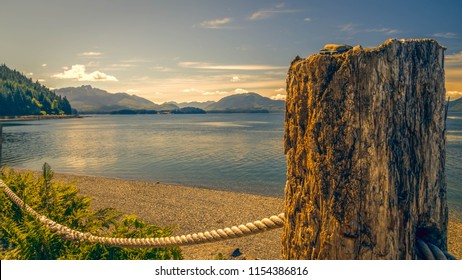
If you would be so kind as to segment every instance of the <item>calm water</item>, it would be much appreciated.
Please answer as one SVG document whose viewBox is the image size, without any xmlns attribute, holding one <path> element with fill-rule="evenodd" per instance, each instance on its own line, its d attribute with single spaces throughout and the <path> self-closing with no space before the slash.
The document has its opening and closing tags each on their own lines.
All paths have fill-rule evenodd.
<svg viewBox="0 0 462 280">
<path fill-rule="evenodd" d="M 207 115 L 154 115 L 116 116 L 100 115 L 76 119 L 17 122 L 18 126 L 4 126 L 3 162 L 17 168 L 39 170 L 44 162 L 48 162 L 55 171 L 76 174 L 165 182 L 283 197 L 286 166 L 283 151 L 283 136 L 284 114 L 209 114 Z M 448 117 L 447 156 L 446 162 L 449 208 L 462 211 L 462 115 L 452 115 Z"/>
<path fill-rule="evenodd" d="M 44 162 L 48 162 L 55 171 L 68 173 L 164 182 L 278 196 L 282 196 L 285 182 L 285 158 L 283 152 L 283 114 L 210 114 L 200 115 L 97 115 L 80 119 L 75 119 L 22 122 L 20 126 L 5 126 L 4 131 L 3 162 L 18 168 L 39 170 Z"/>
<path fill-rule="evenodd" d="M 448 192 L 448 200 L 449 208 L 462 212 L 462 114 L 455 114 L 448 116 L 447 123 L 446 170 L 446 180 Z"/>
</svg>

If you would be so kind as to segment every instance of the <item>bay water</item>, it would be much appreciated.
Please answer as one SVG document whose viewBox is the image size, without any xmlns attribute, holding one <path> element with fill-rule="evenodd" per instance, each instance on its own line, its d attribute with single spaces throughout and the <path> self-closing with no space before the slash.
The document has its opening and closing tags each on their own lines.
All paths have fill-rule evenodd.
<svg viewBox="0 0 462 280">
<path fill-rule="evenodd" d="M 284 114 L 208 114 L 204 115 L 93 115 L 82 118 L 34 121 L 6 122 L 3 129 L 3 152 L 2 163 L 18 169 L 40 170 L 44 162 L 49 163 L 56 172 L 84 175 L 160 182 L 282 197 L 286 178 L 286 165 L 283 144 Z M 449 208 L 462 213 L 462 115 L 453 114 L 448 116 L 447 125 L 447 145 L 446 168 Z"/>
</svg>

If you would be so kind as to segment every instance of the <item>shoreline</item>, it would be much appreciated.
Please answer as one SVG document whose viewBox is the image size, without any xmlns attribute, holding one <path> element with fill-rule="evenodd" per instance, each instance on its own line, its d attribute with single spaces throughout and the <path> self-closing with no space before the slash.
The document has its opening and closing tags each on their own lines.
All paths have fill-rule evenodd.
<svg viewBox="0 0 462 280">
<path fill-rule="evenodd" d="M 114 208 L 123 213 L 137 215 L 140 219 L 160 227 L 174 227 L 173 235 L 189 234 L 239 225 L 258 220 L 283 212 L 283 198 L 265 196 L 243 193 L 217 190 L 156 182 L 151 182 L 90 176 L 75 175 L 55 172 L 54 181 L 74 184 L 79 190 L 80 194 L 93 198 L 91 204 L 93 209 L 106 208 Z M 194 260 L 215 259 L 221 253 L 225 259 L 252 259 L 275 260 L 281 259 L 281 237 L 282 229 L 277 229 L 268 232 L 251 236 L 206 244 L 181 247 L 184 259 Z M 449 213 L 448 232 L 448 244 L 449 252 L 462 260 L 462 214 L 451 209 Z M 237 248 L 243 255 L 232 257 Z M 14 170 L 18 172 L 27 172 L 27 170 Z M 36 175 L 40 173 L 32 171 Z"/>
<path fill-rule="evenodd" d="M 58 119 L 65 119 L 80 118 L 84 118 L 80 115 L 26 115 L 24 116 L 0 116 L 0 123 L 4 121 L 28 121 L 35 120 L 40 121 L 38 120 Z"/>
</svg>

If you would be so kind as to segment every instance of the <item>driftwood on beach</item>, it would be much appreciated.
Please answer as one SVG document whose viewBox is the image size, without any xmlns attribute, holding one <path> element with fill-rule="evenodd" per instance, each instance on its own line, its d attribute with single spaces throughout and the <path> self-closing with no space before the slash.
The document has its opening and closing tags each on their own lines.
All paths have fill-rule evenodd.
<svg viewBox="0 0 462 280">
<path fill-rule="evenodd" d="M 393 39 L 374 49 L 363 49 L 359 46 L 343 54 L 325 55 L 316 54 L 304 59 L 297 58 L 292 62 L 287 79 L 287 95 L 285 133 L 285 149 L 287 156 L 287 183 L 285 191 L 285 213 L 287 221 L 283 231 L 283 258 L 292 259 L 415 259 L 414 245 L 417 237 L 433 243 L 446 251 L 448 214 L 444 169 L 445 157 L 445 123 L 444 48 L 433 40 L 399 40 Z"/>
</svg>

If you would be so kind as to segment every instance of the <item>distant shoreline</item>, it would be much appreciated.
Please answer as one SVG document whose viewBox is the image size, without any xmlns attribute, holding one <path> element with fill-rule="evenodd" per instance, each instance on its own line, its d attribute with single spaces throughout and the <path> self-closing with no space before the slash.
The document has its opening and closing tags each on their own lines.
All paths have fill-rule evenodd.
<svg viewBox="0 0 462 280">
<path fill-rule="evenodd" d="M 64 119 L 79 118 L 83 118 L 83 116 L 79 115 L 26 115 L 24 116 L 0 116 L 0 121 L 20 121 L 39 120 L 58 119 Z"/>
</svg>

